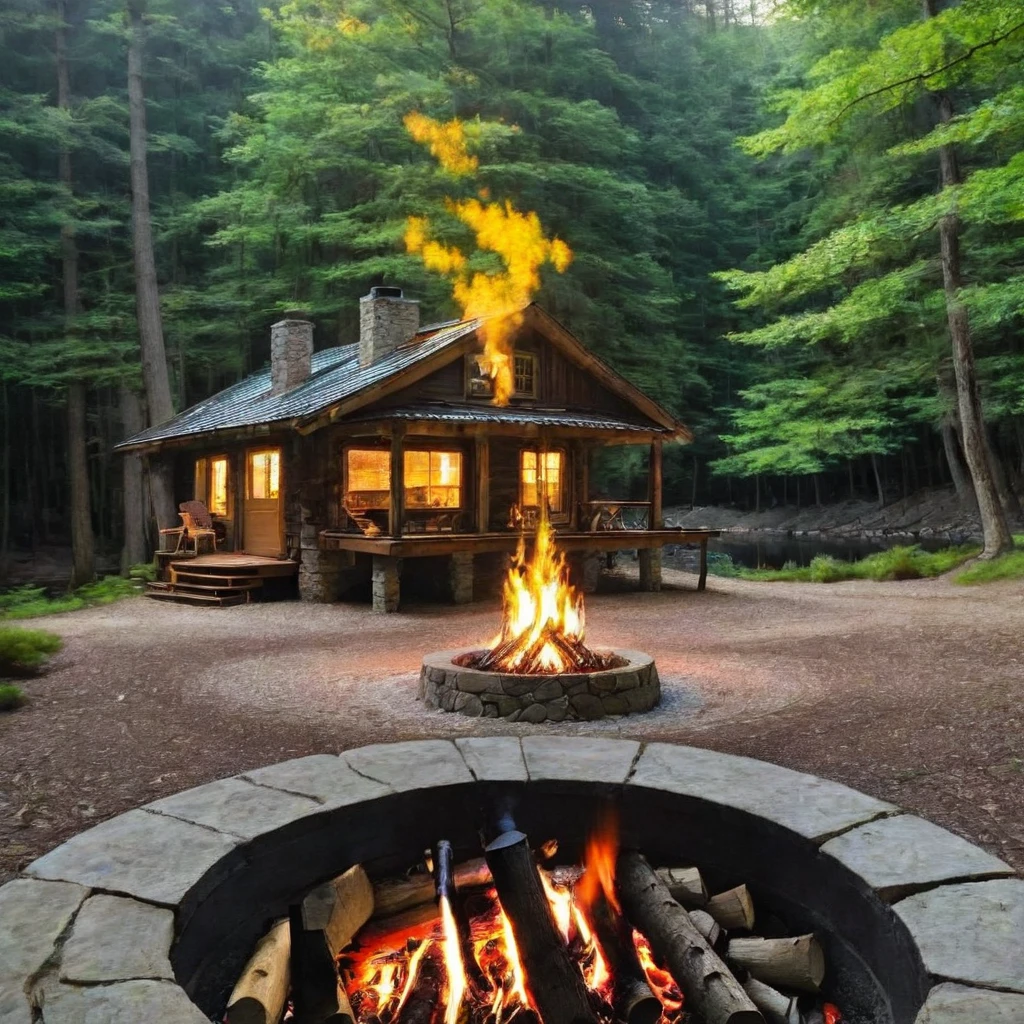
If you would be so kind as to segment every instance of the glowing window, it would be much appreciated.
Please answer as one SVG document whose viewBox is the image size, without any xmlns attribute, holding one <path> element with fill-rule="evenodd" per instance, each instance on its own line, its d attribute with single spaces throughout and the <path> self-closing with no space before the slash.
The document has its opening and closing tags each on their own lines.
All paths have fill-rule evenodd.
<svg viewBox="0 0 1024 1024">
<path fill-rule="evenodd" d="M 223 516 L 228 515 L 228 461 L 226 457 L 217 457 L 210 460 L 210 476 L 207 506 L 212 515 Z"/>
<path fill-rule="evenodd" d="M 549 513 L 559 513 L 563 512 L 564 453 L 560 451 L 546 451 L 522 450 L 521 455 L 520 488 L 520 503 L 523 508 L 539 508 L 541 504 L 540 498 L 543 494 Z"/>
<path fill-rule="evenodd" d="M 388 508 L 390 503 L 390 451 L 381 449 L 349 449 L 346 454 L 346 483 L 345 506 L 351 508 Z"/>
<path fill-rule="evenodd" d="M 413 451 L 404 452 L 404 471 L 405 503 L 407 508 L 437 508 L 448 509 L 459 508 L 461 504 L 462 456 L 461 452 L 443 451 Z"/>
<path fill-rule="evenodd" d="M 249 453 L 249 497 L 253 499 L 275 499 L 279 497 L 280 483 L 280 452 L 276 450 L 266 450 Z"/>
</svg>

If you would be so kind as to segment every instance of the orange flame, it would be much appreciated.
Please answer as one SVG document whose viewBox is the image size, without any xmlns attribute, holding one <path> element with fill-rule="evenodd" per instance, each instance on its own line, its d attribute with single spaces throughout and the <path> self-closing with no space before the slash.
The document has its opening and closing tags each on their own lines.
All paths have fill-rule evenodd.
<svg viewBox="0 0 1024 1024">
<path fill-rule="evenodd" d="M 445 1024 L 457 1024 L 466 988 L 466 976 L 458 930 L 448 896 L 442 896 L 440 902 L 443 940 L 442 944 L 446 978 L 446 1003 Z"/>
<path fill-rule="evenodd" d="M 599 895 L 603 894 L 609 905 L 616 913 L 622 913 L 614 886 L 615 868 L 619 847 L 617 814 L 613 808 L 608 808 L 600 817 L 596 826 L 587 839 L 584 855 L 585 871 L 577 888 L 577 896 L 581 905 L 588 910 L 594 906 Z"/>
<path fill-rule="evenodd" d="M 638 931 L 634 929 L 632 934 L 637 957 L 649 986 L 662 1005 L 661 1023 L 681 1013 L 683 1005 L 683 997 L 678 987 L 668 971 L 658 966 L 646 938 Z"/>
<path fill-rule="evenodd" d="M 522 322 L 523 311 L 541 285 L 540 267 L 550 263 L 558 273 L 564 272 L 572 261 L 572 251 L 561 239 L 547 237 L 536 212 L 519 212 L 510 202 L 489 202 L 486 190 L 479 191 L 480 199 L 446 200 L 447 211 L 473 231 L 477 249 L 497 254 L 503 269 L 495 271 L 470 271 L 466 254 L 457 247 L 444 245 L 430 238 L 430 221 L 424 217 L 409 217 L 404 240 L 407 252 L 419 254 L 427 268 L 451 278 L 454 298 L 461 305 L 464 319 L 485 318 L 483 327 L 484 353 L 477 359 L 480 369 L 494 380 L 494 403 L 506 406 L 514 393 L 513 335 Z M 478 158 L 468 153 L 464 124 L 457 119 L 441 124 L 415 111 L 404 118 L 405 127 L 416 141 L 427 146 L 443 168 L 456 175 L 473 174 L 478 168 Z"/>
</svg>

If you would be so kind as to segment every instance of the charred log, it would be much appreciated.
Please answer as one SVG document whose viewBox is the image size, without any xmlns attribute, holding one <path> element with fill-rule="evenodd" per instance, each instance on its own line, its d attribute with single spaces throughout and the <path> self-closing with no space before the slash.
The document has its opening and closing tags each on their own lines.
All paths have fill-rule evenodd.
<svg viewBox="0 0 1024 1024">
<path fill-rule="evenodd" d="M 703 1017 L 708 1024 L 763 1024 L 764 1018 L 724 963 L 711 948 L 686 911 L 671 896 L 667 888 L 642 855 L 627 851 L 619 856 L 616 883 L 621 903 L 628 919 L 647 939 L 656 958 L 664 963 L 683 993 L 687 1006 Z"/>
<path fill-rule="evenodd" d="M 556 925 L 525 835 L 517 830 L 502 834 L 487 847 L 485 856 L 492 875 L 502 909 L 509 921 L 534 1002 L 545 1024 L 596 1024 L 583 977 L 571 959 Z"/>
</svg>

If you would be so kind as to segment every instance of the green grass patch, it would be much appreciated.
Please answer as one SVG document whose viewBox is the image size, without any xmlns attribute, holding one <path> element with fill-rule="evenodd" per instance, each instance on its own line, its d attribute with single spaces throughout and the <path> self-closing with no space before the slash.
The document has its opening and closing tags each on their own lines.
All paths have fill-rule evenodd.
<svg viewBox="0 0 1024 1024">
<path fill-rule="evenodd" d="M 128 577 L 109 575 L 77 589 L 71 593 L 53 597 L 48 596 L 43 587 L 22 586 L 0 594 L 0 619 L 20 619 L 33 618 L 73 611 L 92 606 L 105 605 L 139 593 L 145 582 L 155 579 L 155 565 L 141 564 L 130 568 Z"/>
<path fill-rule="evenodd" d="M 856 579 L 866 579 L 881 581 L 934 577 L 950 571 L 979 553 L 980 549 L 977 545 L 954 546 L 934 552 L 927 552 L 918 545 L 894 547 L 868 556 L 857 561 L 845 561 L 824 554 L 814 557 L 809 566 L 801 567 L 789 563 L 780 569 L 738 569 L 738 575 L 746 580 L 830 583 Z"/>
<path fill-rule="evenodd" d="M 40 669 L 50 656 L 61 649 L 62 641 L 60 637 L 47 631 L 27 629 L 16 627 L 0 627 L 0 675 L 21 675 L 30 674 Z"/>
<path fill-rule="evenodd" d="M 976 562 L 954 577 L 954 582 L 966 585 L 973 585 L 1000 580 L 1024 578 L 1024 533 L 1014 536 L 1016 550 L 990 560 Z"/>
<path fill-rule="evenodd" d="M 0 683 L 0 712 L 13 710 L 25 703 L 27 698 L 19 687 L 13 684 Z"/>
</svg>

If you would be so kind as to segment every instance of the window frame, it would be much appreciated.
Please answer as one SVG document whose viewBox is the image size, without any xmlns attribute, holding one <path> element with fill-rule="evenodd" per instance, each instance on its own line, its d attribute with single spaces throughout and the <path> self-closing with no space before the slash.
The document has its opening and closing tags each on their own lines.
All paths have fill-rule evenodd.
<svg viewBox="0 0 1024 1024">
<path fill-rule="evenodd" d="M 443 512 L 459 511 L 465 509 L 466 492 L 466 467 L 467 463 L 466 454 L 460 447 L 438 447 L 431 445 L 411 445 L 404 448 L 402 455 L 402 483 L 403 507 L 406 511 L 419 513 L 432 511 Z M 409 486 L 406 482 L 405 456 L 415 452 L 425 452 L 428 456 L 428 480 L 429 478 L 429 456 L 445 454 L 457 456 L 458 462 L 459 481 L 458 488 L 458 504 L 453 506 L 410 505 L 408 499 Z M 429 491 L 429 482 L 427 486 Z"/>
<path fill-rule="evenodd" d="M 488 401 L 493 400 L 494 394 L 493 380 L 481 375 L 477 363 L 478 353 L 468 353 L 464 359 L 464 397 L 471 400 Z M 514 390 L 512 397 L 518 399 L 536 399 L 538 395 L 539 361 L 535 352 L 520 350 L 513 350 L 513 381 L 515 385 L 515 363 L 517 359 L 528 359 L 532 365 L 532 389 L 528 391 Z M 485 381 L 490 385 L 485 389 L 475 390 L 471 389 L 471 381 Z"/>
<path fill-rule="evenodd" d="M 224 452 L 201 455 L 194 460 L 193 481 L 194 498 L 205 505 L 213 517 L 221 519 L 231 519 L 233 507 L 232 460 L 228 453 Z M 225 507 L 223 512 L 216 512 L 211 505 L 211 496 L 213 492 L 213 464 L 221 460 L 226 464 L 225 487 Z"/>
<path fill-rule="evenodd" d="M 538 385 L 538 360 L 536 354 L 532 352 L 513 350 L 513 376 L 514 388 L 513 397 L 533 399 L 537 397 Z M 529 361 L 530 367 L 530 374 L 531 386 L 530 390 L 520 390 L 517 384 L 519 374 L 515 363 L 520 359 Z"/>
<path fill-rule="evenodd" d="M 569 506 L 570 491 L 568 478 L 569 472 L 568 450 L 562 447 L 552 447 L 524 446 L 519 449 L 518 464 L 518 497 L 520 510 L 533 509 L 540 513 L 540 505 L 530 505 L 525 502 L 524 489 L 523 458 L 526 453 L 531 452 L 537 456 L 539 466 L 541 454 L 559 454 L 561 462 L 561 467 L 559 483 L 559 503 L 561 507 L 558 511 L 548 510 L 549 521 L 555 523 L 569 522 L 571 518 L 571 510 Z M 541 492 L 538 485 L 538 499 Z"/>
<path fill-rule="evenodd" d="M 341 503 L 343 507 L 349 507 L 379 511 L 390 509 L 390 490 L 391 486 L 390 447 L 379 444 L 367 443 L 352 443 L 344 446 L 342 454 L 342 480 Z M 349 464 L 349 454 L 353 451 L 362 451 L 382 453 L 387 456 L 388 479 L 387 496 L 383 505 L 353 506 L 348 500 L 348 496 L 351 490 Z M 362 493 L 373 493 L 371 492 L 358 492 Z"/>
<path fill-rule="evenodd" d="M 281 501 L 283 488 L 283 452 L 280 446 L 268 446 L 256 448 L 247 449 L 245 455 L 245 501 Z M 273 454 L 277 456 L 278 462 L 278 481 L 277 494 L 257 499 L 253 492 L 254 475 L 253 466 L 253 457 L 266 454 Z"/>
</svg>

